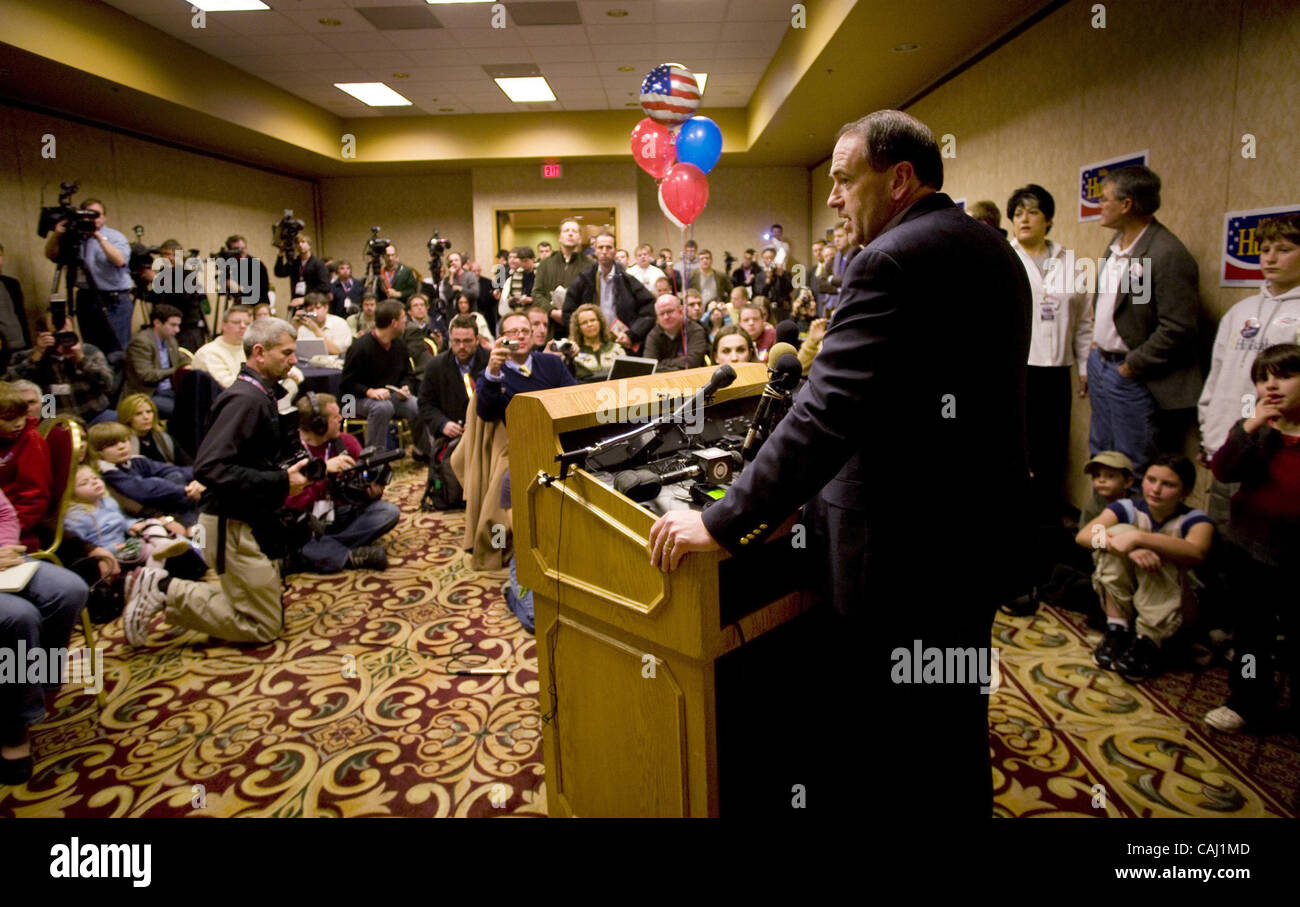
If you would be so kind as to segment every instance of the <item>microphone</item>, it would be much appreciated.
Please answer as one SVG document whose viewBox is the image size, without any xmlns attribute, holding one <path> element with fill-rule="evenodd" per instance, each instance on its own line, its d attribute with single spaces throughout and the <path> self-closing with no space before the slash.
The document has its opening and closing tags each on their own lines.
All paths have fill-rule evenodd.
<svg viewBox="0 0 1300 907">
<path fill-rule="evenodd" d="M 636 426 L 627 431 L 606 439 L 588 448 L 573 453 L 601 468 L 611 468 L 644 453 L 653 451 L 661 441 L 661 433 L 681 422 L 689 407 L 710 403 L 717 391 L 730 385 L 736 380 L 737 374 L 732 366 L 724 364 L 715 369 L 708 383 L 670 412 L 661 415 L 648 423 Z M 625 445 L 607 457 L 600 456 L 620 444 Z M 556 459 L 564 459 L 567 455 L 561 455 Z"/>
<path fill-rule="evenodd" d="M 637 503 L 643 503 L 654 499 L 660 494 L 663 482 L 658 474 L 648 469 L 633 469 L 620 472 L 614 477 L 614 485 L 615 489 Z"/>
<path fill-rule="evenodd" d="M 788 398 L 802 374 L 802 367 L 790 344 L 775 344 L 769 354 L 769 361 L 776 359 L 769 382 L 762 392 L 758 406 L 741 450 L 742 457 L 747 463 L 754 459 L 762 442 L 771 431 L 776 406 Z"/>
</svg>

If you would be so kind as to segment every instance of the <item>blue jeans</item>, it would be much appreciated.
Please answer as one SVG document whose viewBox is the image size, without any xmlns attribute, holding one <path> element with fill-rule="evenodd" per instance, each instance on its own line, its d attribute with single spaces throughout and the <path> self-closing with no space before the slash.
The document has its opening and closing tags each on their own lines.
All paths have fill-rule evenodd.
<svg viewBox="0 0 1300 907">
<path fill-rule="evenodd" d="M 325 535 L 304 545 L 301 551 L 304 560 L 318 573 L 334 573 L 343 569 L 353 548 L 369 544 L 391 530 L 399 520 L 400 512 L 398 506 L 386 501 L 376 499 L 354 516 L 332 524 Z"/>
<path fill-rule="evenodd" d="M 21 639 L 29 652 L 37 648 L 66 649 L 72 629 L 88 599 L 89 591 L 85 582 L 70 570 L 41 561 L 25 589 L 15 593 L 0 593 L 0 649 L 16 650 Z M 57 695 L 60 685 L 56 680 L 43 685 L 36 683 L 0 683 L 0 744 L 13 745 L 20 742 L 27 727 L 41 719 L 45 713 L 45 697 Z"/>
<path fill-rule="evenodd" d="M 1157 425 L 1158 405 L 1142 381 L 1123 377 L 1118 371 L 1119 363 L 1106 360 L 1095 348 L 1090 354 L 1088 362 L 1088 388 L 1092 409 L 1089 444 L 1091 456 L 1105 450 L 1117 450 L 1130 458 L 1134 465 L 1136 477 L 1140 483 L 1146 467 L 1157 454 Z"/>
<path fill-rule="evenodd" d="M 407 419 L 413 427 L 418 415 L 418 407 L 414 396 L 399 400 L 396 395 L 391 395 L 389 400 L 376 400 L 368 398 L 358 400 L 358 413 L 367 417 L 366 436 L 366 445 L 382 450 L 388 449 L 388 432 L 390 423 L 394 416 Z"/>
</svg>

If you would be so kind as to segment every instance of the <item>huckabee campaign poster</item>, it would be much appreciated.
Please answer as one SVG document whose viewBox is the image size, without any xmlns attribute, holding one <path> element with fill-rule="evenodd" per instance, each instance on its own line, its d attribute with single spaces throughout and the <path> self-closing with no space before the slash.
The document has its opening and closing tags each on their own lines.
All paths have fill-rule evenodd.
<svg viewBox="0 0 1300 907">
<path fill-rule="evenodd" d="M 1272 216 L 1300 212 L 1300 205 L 1281 206 L 1229 212 L 1224 215 L 1224 231 L 1221 247 L 1222 264 L 1220 286 L 1225 287 L 1260 287 L 1264 281 L 1260 266 L 1259 245 L 1255 236 L 1257 227 L 1260 221 Z"/>
<path fill-rule="evenodd" d="M 1080 168 L 1079 195 L 1079 223 L 1100 220 L 1100 212 L 1101 182 L 1110 171 L 1132 165 L 1148 165 L 1149 149 L 1139 152 L 1085 165 Z"/>
</svg>

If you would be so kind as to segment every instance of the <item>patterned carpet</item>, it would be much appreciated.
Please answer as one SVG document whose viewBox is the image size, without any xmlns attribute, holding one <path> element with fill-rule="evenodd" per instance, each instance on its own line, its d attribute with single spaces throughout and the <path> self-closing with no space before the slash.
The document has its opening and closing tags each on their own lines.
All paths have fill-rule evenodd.
<svg viewBox="0 0 1300 907">
<path fill-rule="evenodd" d="M 133 650 L 124 640 L 120 619 L 97 629 L 105 660 L 107 708 L 101 715 L 82 686 L 65 685 L 48 719 L 33 729 L 36 773 L 26 787 L 0 787 L 0 816 L 453 816 L 546 814 L 534 642 L 503 604 L 504 572 L 473 575 L 459 549 L 463 515 L 418 512 L 424 472 L 407 466 L 386 495 L 403 509 L 402 521 L 385 539 L 391 566 L 384 573 L 348 571 L 336 576 L 295 575 L 285 596 L 286 627 L 281 639 L 262 647 L 215 644 L 202 634 L 156 625 L 148 647 Z M 479 665 L 508 668 L 506 676 L 453 676 L 449 672 Z"/>
<path fill-rule="evenodd" d="M 535 644 L 503 604 L 504 573 L 472 574 L 460 549 L 463 515 L 418 512 L 424 472 L 405 467 L 388 493 L 404 514 L 386 541 L 391 565 L 388 571 L 294 576 L 285 597 L 286 627 L 281 639 L 265 646 L 224 646 L 192 632 L 156 625 L 149 647 L 134 649 L 125 643 L 120 620 L 97 628 L 105 654 L 107 708 L 101 713 L 81 686 L 65 686 L 50 717 L 33 729 L 37 773 L 26 787 L 0 787 L 0 816 L 545 816 Z M 1032 618 L 999 617 L 992 637 L 1001 654 L 1002 685 L 989 701 L 995 813 L 1000 816 L 1293 816 L 1300 812 L 1300 744 L 1294 736 L 1220 736 L 1201 725 L 1199 716 L 1226 696 L 1225 668 L 1178 672 L 1137 687 L 1092 666 L 1090 634 L 1074 614 L 1044 607 Z M 478 665 L 508 668 L 506 676 L 454 676 L 451 671 Z M 1093 807 L 1098 784 L 1104 787 L 1104 806 Z"/>
<path fill-rule="evenodd" d="M 1093 665 L 1090 651 L 1101 634 L 1087 629 L 1078 615 L 1044 606 L 1031 619 L 999 616 L 994 628 L 994 645 L 1000 648 L 1003 682 L 989 703 L 996 815 L 1012 817 L 1062 816 L 1165 817 L 1294 817 L 1300 809 L 1300 743 L 1294 735 L 1221 735 L 1200 722 L 1204 712 L 1227 699 L 1226 667 L 1172 672 L 1137 686 Z"/>
</svg>

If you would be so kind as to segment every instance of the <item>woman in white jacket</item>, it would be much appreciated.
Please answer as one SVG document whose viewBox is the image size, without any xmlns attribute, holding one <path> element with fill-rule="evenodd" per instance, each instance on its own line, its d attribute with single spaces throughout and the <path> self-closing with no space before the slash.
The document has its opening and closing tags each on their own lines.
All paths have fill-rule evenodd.
<svg viewBox="0 0 1300 907">
<path fill-rule="evenodd" d="M 1012 193 L 1006 207 L 1012 226 L 1010 243 L 1026 269 L 1032 293 L 1031 334 L 1027 373 L 1026 406 L 1029 454 L 1040 523 L 1045 526 L 1059 525 L 1070 429 L 1071 393 L 1070 368 L 1077 368 L 1080 398 L 1087 395 L 1086 365 L 1092 340 L 1092 315 L 1086 292 L 1076 292 L 1073 274 L 1066 274 L 1066 250 L 1047 237 L 1054 215 L 1054 201 L 1048 190 L 1036 184 L 1028 184 Z"/>
</svg>

